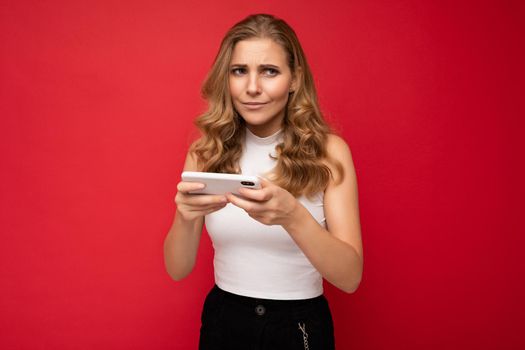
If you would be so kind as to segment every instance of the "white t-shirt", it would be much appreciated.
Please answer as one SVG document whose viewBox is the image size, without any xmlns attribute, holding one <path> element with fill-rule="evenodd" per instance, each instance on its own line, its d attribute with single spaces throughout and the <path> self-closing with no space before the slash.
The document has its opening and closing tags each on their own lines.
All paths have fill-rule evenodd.
<svg viewBox="0 0 525 350">
<path fill-rule="evenodd" d="M 242 209 L 228 202 L 224 208 L 205 216 L 205 224 L 215 250 L 214 265 L 215 283 L 222 289 L 235 294 L 257 298 L 289 300 L 313 298 L 323 293 L 322 276 L 313 266 L 287 232 L 279 225 L 265 225 L 252 218 Z M 282 141 L 282 130 L 265 138 L 257 137 L 246 128 L 246 136 L 240 161 L 241 173 L 247 175 L 263 175 L 275 166 L 276 160 L 270 158 L 269 154 L 275 155 L 275 146 Z M 319 192 L 311 201 L 302 195 L 298 199 L 322 227 L 326 227 L 323 203 L 324 192 Z"/>
</svg>

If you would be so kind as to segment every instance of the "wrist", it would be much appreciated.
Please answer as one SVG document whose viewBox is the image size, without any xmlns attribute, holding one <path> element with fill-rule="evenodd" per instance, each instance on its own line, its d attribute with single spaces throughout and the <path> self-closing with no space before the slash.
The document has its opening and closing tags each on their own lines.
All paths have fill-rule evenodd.
<svg viewBox="0 0 525 350">
<path fill-rule="evenodd" d="M 179 220 L 184 224 L 189 225 L 196 223 L 199 219 L 200 218 L 199 216 L 189 215 L 183 211 L 182 211 L 177 208 L 176 211 L 176 215 Z"/>
<path fill-rule="evenodd" d="M 290 212 L 288 221 L 282 225 L 285 230 L 291 234 L 298 230 L 300 224 L 304 221 L 304 217 L 306 209 L 296 198 L 295 202 Z"/>
</svg>

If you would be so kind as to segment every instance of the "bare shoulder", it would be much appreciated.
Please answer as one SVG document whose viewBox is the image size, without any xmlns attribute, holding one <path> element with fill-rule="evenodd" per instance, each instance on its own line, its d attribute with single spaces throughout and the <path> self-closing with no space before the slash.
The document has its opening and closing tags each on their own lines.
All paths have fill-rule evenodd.
<svg viewBox="0 0 525 350">
<path fill-rule="evenodd" d="M 326 145 L 328 154 L 335 158 L 346 157 L 351 157 L 351 152 L 349 147 L 345 140 L 341 137 L 335 134 L 328 134 L 327 141 Z"/>
<path fill-rule="evenodd" d="M 340 136 L 333 134 L 329 134 L 326 142 L 327 153 L 332 160 L 327 164 L 332 171 L 336 174 L 339 174 L 343 177 L 338 179 L 345 181 L 352 180 L 355 178 L 355 171 L 353 162 L 352 155 L 350 148 L 345 140 Z M 335 183 L 341 183 L 341 181 L 335 181 Z"/>
</svg>

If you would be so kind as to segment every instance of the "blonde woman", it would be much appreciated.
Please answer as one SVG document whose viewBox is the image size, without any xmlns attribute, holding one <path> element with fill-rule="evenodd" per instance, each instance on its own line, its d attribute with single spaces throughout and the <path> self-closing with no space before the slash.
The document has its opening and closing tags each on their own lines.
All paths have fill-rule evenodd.
<svg viewBox="0 0 525 350">
<path fill-rule="evenodd" d="M 235 25 L 226 33 L 212 67 L 203 85 L 202 92 L 209 104 L 208 110 L 195 121 L 203 135 L 190 146 L 183 170 L 224 173 L 238 173 L 261 176 L 262 189 L 240 189 L 241 195 L 198 195 L 188 193 L 204 186 L 194 182 L 179 182 L 175 199 L 177 209 L 173 224 L 165 239 L 164 252 L 167 272 L 175 280 L 181 280 L 192 271 L 204 223 L 213 243 L 215 284 L 203 303 L 199 349 L 334 349 L 334 334 L 331 312 L 323 291 L 323 278 L 344 292 L 353 293 L 360 284 L 363 267 L 363 259 L 356 176 L 350 150 L 342 138 L 334 134 L 323 119 L 318 104 L 313 78 L 300 44 L 292 28 L 282 20 L 266 14 L 250 15 Z"/>
</svg>

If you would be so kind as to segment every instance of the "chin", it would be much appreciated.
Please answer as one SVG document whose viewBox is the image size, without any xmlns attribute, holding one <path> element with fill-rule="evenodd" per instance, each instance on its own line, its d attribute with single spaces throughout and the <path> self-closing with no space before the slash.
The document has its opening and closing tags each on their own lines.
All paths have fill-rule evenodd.
<svg viewBox="0 0 525 350">
<path fill-rule="evenodd" d="M 261 111 L 242 111 L 244 112 L 238 114 L 248 123 L 254 125 L 258 125 L 263 124 L 267 122 L 273 118 L 267 117 L 267 112 L 265 113 Z"/>
<path fill-rule="evenodd" d="M 257 126 L 263 125 L 268 123 L 269 120 L 265 118 L 266 119 L 256 118 L 249 118 L 251 117 L 245 118 L 247 117 L 242 116 L 245 122 L 250 125 Z"/>
</svg>

